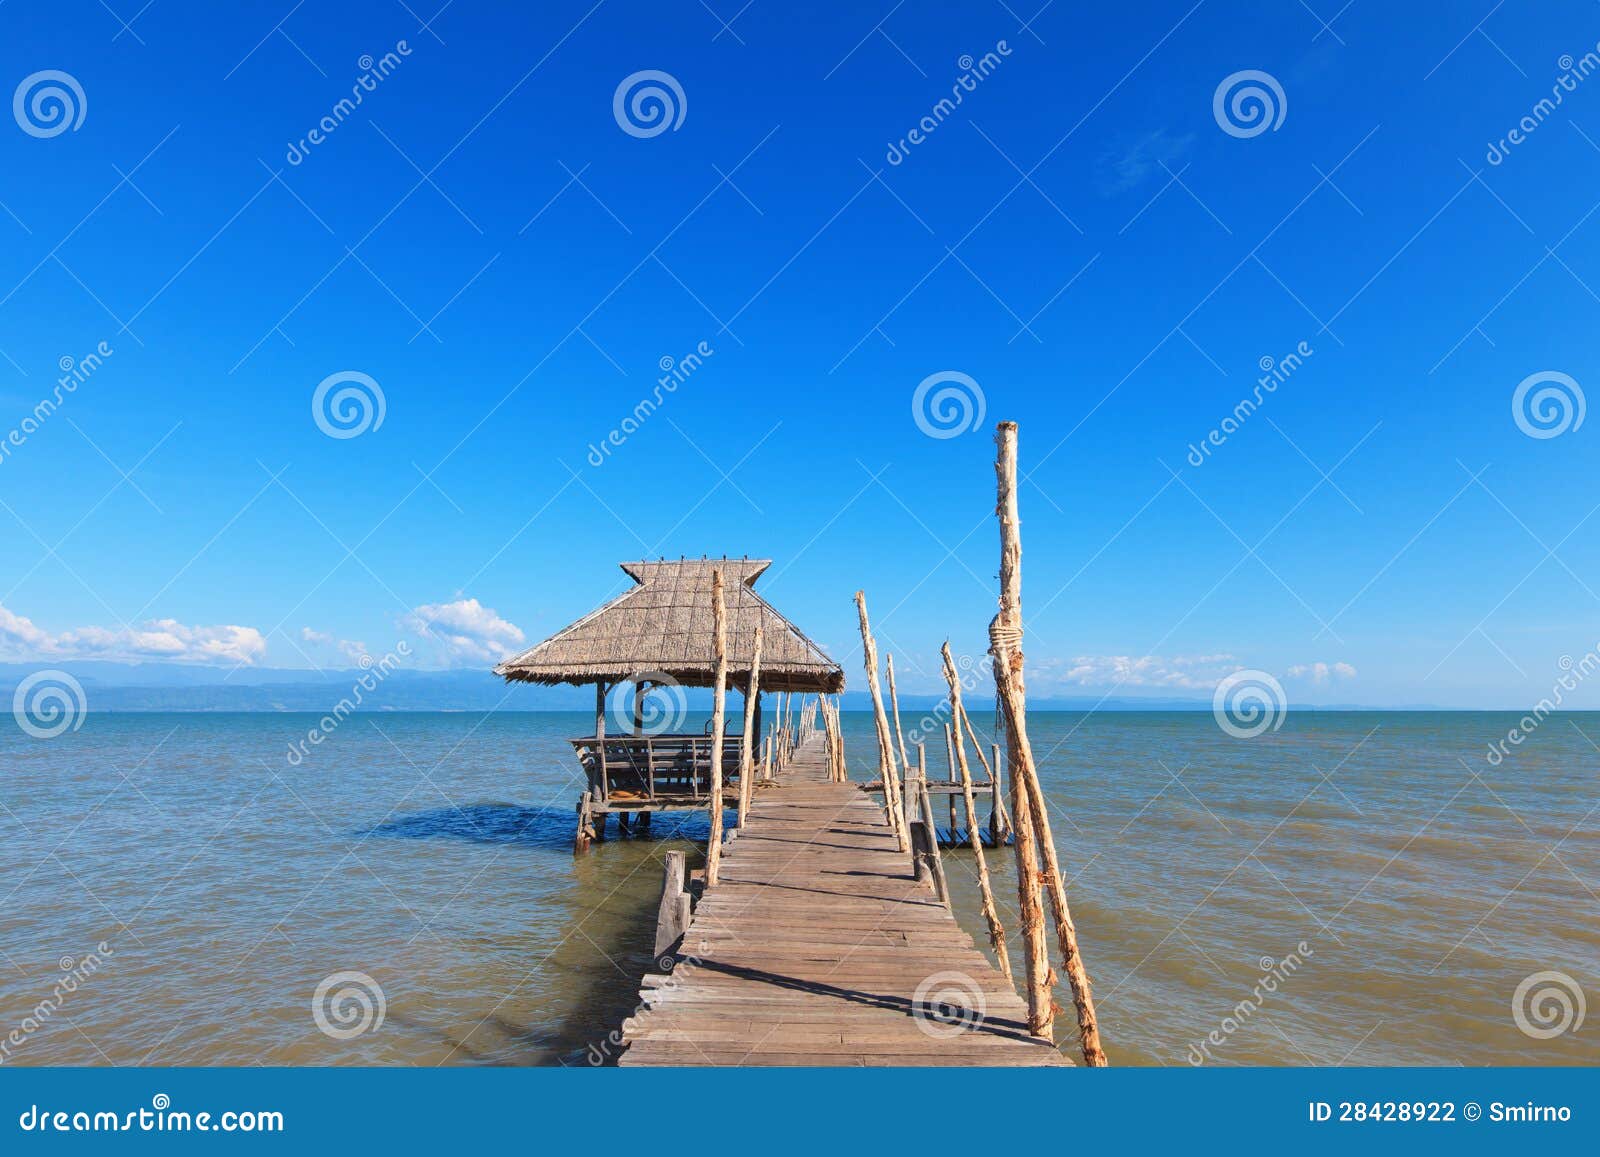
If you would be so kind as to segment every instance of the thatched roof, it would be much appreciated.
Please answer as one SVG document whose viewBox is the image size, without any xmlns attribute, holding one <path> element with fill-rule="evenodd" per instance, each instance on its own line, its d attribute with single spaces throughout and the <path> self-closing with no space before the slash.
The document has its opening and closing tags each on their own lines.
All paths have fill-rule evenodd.
<svg viewBox="0 0 1600 1157">
<path fill-rule="evenodd" d="M 714 559 L 621 563 L 621 567 L 639 585 L 532 648 L 499 664 L 494 671 L 508 680 L 548 684 L 632 681 L 635 677 L 668 677 L 685 686 L 710 686 L 714 683 L 713 572 L 723 570 L 730 686 L 747 683 L 757 625 L 763 629 L 763 654 L 760 681 L 762 690 L 837 693 L 844 689 L 843 669 L 752 590 L 751 584 L 771 565 L 770 560 Z"/>
</svg>

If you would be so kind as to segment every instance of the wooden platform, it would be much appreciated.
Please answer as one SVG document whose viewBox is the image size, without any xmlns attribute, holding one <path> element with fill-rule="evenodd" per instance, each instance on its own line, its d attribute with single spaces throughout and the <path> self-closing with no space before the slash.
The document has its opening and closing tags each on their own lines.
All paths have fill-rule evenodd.
<svg viewBox="0 0 1600 1157">
<path fill-rule="evenodd" d="M 1054 1047 L 1026 1035 L 1024 1003 L 926 886 L 913 881 L 909 854 L 899 852 L 878 800 L 855 785 L 828 783 L 819 737 L 800 749 L 778 780 L 753 802 L 745 830 L 725 851 L 719 884 L 699 902 L 672 973 L 645 977 L 640 1010 L 623 1025 L 623 1065 L 871 1065 L 1033 1066 L 1070 1064 Z"/>
</svg>

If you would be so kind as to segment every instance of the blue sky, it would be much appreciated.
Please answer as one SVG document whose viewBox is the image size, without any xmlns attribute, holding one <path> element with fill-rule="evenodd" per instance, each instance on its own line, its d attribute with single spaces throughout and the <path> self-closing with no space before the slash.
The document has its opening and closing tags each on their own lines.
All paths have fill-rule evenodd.
<svg viewBox="0 0 1600 1157">
<path fill-rule="evenodd" d="M 80 125 L 0 118 L 0 442 L 0 523 L 0 659 L 47 663 L 88 656 L 263 666 L 339 665 L 358 643 L 378 653 L 430 626 L 420 662 L 486 665 L 494 651 L 543 637 L 622 588 L 622 558 L 728 552 L 776 559 L 761 589 L 857 672 L 851 593 L 863 586 L 912 687 L 933 689 L 939 641 L 976 654 L 993 605 L 992 422 L 1021 423 L 1029 647 L 1036 690 L 1201 695 L 1235 667 L 1272 672 L 1298 701 L 1522 706 L 1600 640 L 1592 424 L 1536 439 L 1513 420 L 1512 395 L 1530 375 L 1561 373 L 1580 391 L 1600 378 L 1593 336 L 1600 313 L 1600 77 L 1578 76 L 1600 37 L 1595 3 L 1392 5 L 1188 3 L 1120 6 L 888 3 L 793 10 L 764 0 L 637 4 L 243 3 L 13 1 L 0 8 L 0 76 L 9 92 L 43 70 L 66 72 L 82 92 Z M 383 394 L 383 422 L 352 438 L 328 437 L 312 417 L 317 385 L 342 371 L 366 375 Z M 957 436 L 929 437 L 911 409 L 919 382 L 948 371 L 976 383 L 984 419 Z M 1226 131 L 1213 106 L 1219 84 L 1246 69 L 1267 73 L 1283 95 L 1276 128 Z M 612 100 L 624 77 L 665 72 L 683 93 L 676 128 L 623 130 Z M 590 455 L 701 342 L 711 353 L 598 465 Z M 1188 460 L 1274 363 L 1303 348 L 1299 364 L 1204 457 Z M 61 373 L 105 344 L 111 353 L 42 420 L 22 428 Z M 358 108 L 334 110 L 376 68 Z M 1535 127 L 1488 156 L 1525 117 Z M 1536 112 L 1566 75 L 1561 105 Z"/>
</svg>

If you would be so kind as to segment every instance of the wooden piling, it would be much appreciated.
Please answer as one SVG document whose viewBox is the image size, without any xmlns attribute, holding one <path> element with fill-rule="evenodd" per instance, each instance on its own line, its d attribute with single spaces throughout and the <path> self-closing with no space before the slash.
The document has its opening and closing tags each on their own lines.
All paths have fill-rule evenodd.
<svg viewBox="0 0 1600 1157">
<path fill-rule="evenodd" d="M 723 788 L 722 759 L 725 725 L 725 701 L 727 674 L 726 632 L 723 572 L 720 568 L 713 572 L 713 613 L 715 654 L 716 658 L 710 778 L 710 827 L 704 883 L 708 889 L 717 885 L 722 851 L 723 829 Z"/>
<path fill-rule="evenodd" d="M 991 945 L 1001 971 L 1009 982 L 1013 979 L 1003 926 L 999 918 L 978 826 L 972 781 L 965 755 L 965 743 L 958 729 L 955 739 L 955 747 L 962 786 L 970 843 L 974 853 L 978 876 L 982 914 L 988 929 Z M 958 720 L 964 715 L 957 672 L 947 640 L 942 649 L 946 677 L 949 684 L 953 716 Z"/>
<path fill-rule="evenodd" d="M 902 853 L 910 850 L 909 834 L 896 780 L 894 749 L 880 689 L 877 650 L 871 630 L 864 592 L 858 591 L 855 596 L 863 642 L 864 660 L 879 746 L 879 770 L 890 820 Z"/>
<path fill-rule="evenodd" d="M 1027 733 L 1022 649 L 1020 521 L 1017 496 L 1017 425 L 1003 421 L 998 427 L 997 492 L 1001 542 L 1000 609 L 990 627 L 996 682 L 1007 728 L 1009 769 L 1012 778 L 1020 877 L 1025 828 L 1029 828 L 1027 843 L 1037 842 L 1056 924 L 1058 944 L 1075 1004 L 1082 1052 L 1087 1065 L 1104 1066 L 1108 1062 L 1100 1041 L 1089 976 L 1082 962 L 1048 818 L 1047 809 Z M 1036 995 L 1030 954 L 1029 1000 L 1031 1029 Z M 1043 937 L 1042 912 L 1035 932 L 1024 928 L 1025 936 Z M 1023 822 L 1018 800 L 1026 800 L 1030 823 Z M 1031 898 L 1037 904 L 1039 888 L 1036 877 Z M 1030 953 L 1037 946 L 1030 940 Z"/>
<path fill-rule="evenodd" d="M 691 906 L 690 896 L 686 889 L 687 883 L 686 858 L 684 852 L 675 850 L 665 853 L 663 891 L 658 907 L 658 917 L 654 953 L 658 960 L 672 951 L 682 938 L 689 925 Z"/>
<path fill-rule="evenodd" d="M 935 892 L 941 903 L 947 908 L 952 907 L 946 874 L 943 867 L 936 823 L 933 817 L 931 799 L 928 788 L 925 748 L 919 745 L 919 756 L 917 782 L 920 795 L 920 811 L 924 819 L 927 842 L 926 853 L 929 859 Z"/>
<path fill-rule="evenodd" d="M 763 643 L 763 629 L 757 625 L 754 634 L 754 650 L 749 678 L 745 693 L 745 705 L 741 751 L 739 800 L 737 816 L 737 828 L 742 831 L 746 823 L 754 774 L 753 755 L 755 706 L 759 695 L 759 682 Z"/>
</svg>

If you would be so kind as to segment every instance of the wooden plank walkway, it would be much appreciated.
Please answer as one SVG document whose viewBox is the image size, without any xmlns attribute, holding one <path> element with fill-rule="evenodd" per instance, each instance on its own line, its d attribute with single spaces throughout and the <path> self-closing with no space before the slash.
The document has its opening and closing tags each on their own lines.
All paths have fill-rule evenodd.
<svg viewBox="0 0 1600 1157">
<path fill-rule="evenodd" d="M 1070 1064 L 1056 1049 L 1025 1034 L 1025 1003 L 926 887 L 912 880 L 909 854 L 900 852 L 877 799 L 853 784 L 829 783 L 820 737 L 802 747 L 775 785 L 757 792 L 744 830 L 724 853 L 719 884 L 701 899 L 680 950 L 681 959 L 671 974 L 645 977 L 640 1010 L 623 1025 L 623 1065 L 896 1065 L 1034 1066 Z"/>
</svg>

